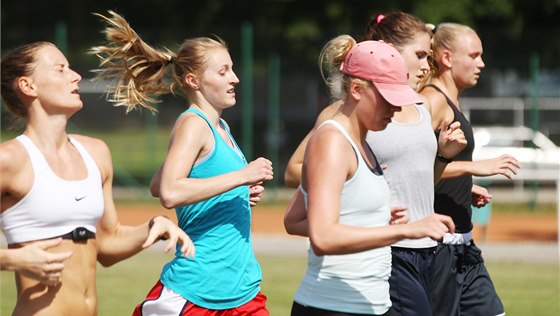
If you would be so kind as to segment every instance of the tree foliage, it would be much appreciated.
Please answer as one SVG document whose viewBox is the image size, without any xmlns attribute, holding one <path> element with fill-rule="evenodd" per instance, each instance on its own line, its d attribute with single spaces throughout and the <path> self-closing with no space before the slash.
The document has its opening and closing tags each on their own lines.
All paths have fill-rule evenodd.
<svg viewBox="0 0 560 316">
<path fill-rule="evenodd" d="M 367 21 L 377 13 L 400 10 L 414 14 L 427 22 L 436 24 L 445 21 L 460 22 L 471 26 L 481 33 L 487 54 L 499 55 L 500 65 L 525 63 L 528 55 L 535 52 L 541 54 L 543 66 L 558 68 L 560 49 L 560 2 L 556 0 L 428 0 L 418 1 L 400 0 L 388 1 L 354 0 L 261 0 L 237 1 L 215 0 L 195 1 L 173 0 L 141 0 L 132 2 L 115 0 L 73 1 L 54 0 L 46 1 L 19 0 L 2 2 L 2 49 L 8 49 L 25 42 L 41 39 L 55 41 L 54 27 L 57 23 L 64 22 L 67 26 L 71 58 L 83 69 L 91 68 L 93 60 L 84 54 L 87 48 L 101 41 L 103 37 L 98 33 L 103 25 L 90 13 L 112 9 L 124 15 L 135 29 L 150 43 L 175 49 L 185 37 L 216 34 L 226 39 L 234 52 L 239 49 L 241 23 L 250 22 L 254 28 L 256 57 L 268 55 L 272 51 L 279 53 L 296 67 L 313 65 L 323 44 L 334 36 L 345 33 L 358 37 L 362 34 Z"/>
</svg>

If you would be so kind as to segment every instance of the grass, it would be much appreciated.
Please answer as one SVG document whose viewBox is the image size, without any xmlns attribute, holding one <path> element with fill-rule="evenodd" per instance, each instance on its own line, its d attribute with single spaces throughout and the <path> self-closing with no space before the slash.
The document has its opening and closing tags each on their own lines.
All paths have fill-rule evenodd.
<svg viewBox="0 0 560 316">
<path fill-rule="evenodd" d="M 492 203 L 492 212 L 501 213 L 529 214 L 557 214 L 557 204 L 553 202 L 538 202 L 534 205 L 531 205 L 529 202 L 525 203 L 494 202 L 493 202 Z"/>
<path fill-rule="evenodd" d="M 534 316 L 541 315 L 557 315 L 560 310 L 560 288 L 559 267 L 558 263 L 553 264 L 505 263 L 491 262 L 486 265 L 490 272 L 496 288 L 501 298 L 508 316 L 525 315 L 530 315 Z"/>
<path fill-rule="evenodd" d="M 530 263 L 490 262 L 487 265 L 497 289 L 503 301 L 508 316 L 524 315 L 541 316 L 555 315 L 560 309 L 560 304 L 558 298 L 560 294 L 559 268 L 558 264 L 548 263 Z M 147 251 L 109 268 L 98 267 L 97 283 L 99 298 L 99 315 L 103 316 L 124 315 L 130 315 L 137 304 L 142 301 L 158 278 L 162 267 L 171 257 L 158 251 Z M 306 268 L 306 259 L 302 257 L 282 257 L 260 256 L 259 260 L 263 270 L 262 292 L 269 297 L 267 304 L 272 316 L 278 316 L 289 315 L 294 294 Z M 12 273 L 3 271 L 0 275 L 0 315 L 10 315 L 15 302 L 15 288 Z"/>
</svg>

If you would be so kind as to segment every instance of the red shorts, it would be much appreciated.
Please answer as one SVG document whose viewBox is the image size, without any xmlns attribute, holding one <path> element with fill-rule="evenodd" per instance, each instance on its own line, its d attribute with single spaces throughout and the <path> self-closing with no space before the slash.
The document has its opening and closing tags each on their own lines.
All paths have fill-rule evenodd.
<svg viewBox="0 0 560 316">
<path fill-rule="evenodd" d="M 201 307 L 194 304 L 188 301 L 180 295 L 165 286 L 159 280 L 148 294 L 145 300 L 135 308 L 132 316 L 224 316 L 242 316 L 246 315 L 259 316 L 270 316 L 266 306 L 266 296 L 259 292 L 255 298 L 243 305 L 235 308 L 222 310 L 214 310 Z"/>
</svg>

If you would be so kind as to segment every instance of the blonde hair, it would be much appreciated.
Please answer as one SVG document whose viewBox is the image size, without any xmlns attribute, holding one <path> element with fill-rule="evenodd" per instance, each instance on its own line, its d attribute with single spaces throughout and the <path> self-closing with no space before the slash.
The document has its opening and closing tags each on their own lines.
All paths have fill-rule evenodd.
<svg viewBox="0 0 560 316">
<path fill-rule="evenodd" d="M 129 25 L 125 19 L 115 12 L 109 10 L 110 18 L 97 13 L 93 13 L 107 23 L 104 31 L 108 45 L 94 47 L 89 51 L 100 58 L 100 67 L 94 71 L 97 79 L 112 79 L 112 85 L 108 87 L 108 100 L 118 106 L 127 106 L 127 112 L 139 106 L 154 111 L 152 104 L 161 102 L 154 97 L 171 92 L 175 94 L 177 86 L 189 97 L 192 97 L 192 89 L 185 85 L 183 78 L 188 72 L 199 76 L 206 66 L 209 51 L 220 48 L 228 50 L 225 42 L 219 38 L 215 39 L 204 37 L 189 39 L 184 42 L 176 55 L 168 49 L 158 50 L 145 43 Z M 173 64 L 171 73 L 167 70 L 170 64 Z"/>
<path fill-rule="evenodd" d="M 445 50 L 453 51 L 458 43 L 455 41 L 460 35 L 470 31 L 474 32 L 474 30 L 468 26 L 455 23 L 441 23 L 435 27 L 431 41 L 431 53 L 428 59 L 430 69 L 422 81 L 419 86 L 419 91 L 439 75 L 440 69 L 438 62 L 441 52 Z"/>
<path fill-rule="evenodd" d="M 340 100 L 345 98 L 348 89 L 352 80 L 358 80 L 361 84 L 368 85 L 367 81 L 345 75 L 341 72 L 342 66 L 348 53 L 357 43 L 355 39 L 348 35 L 341 35 L 330 40 L 321 50 L 318 61 L 321 75 L 330 92 L 332 98 L 336 100 Z"/>
</svg>

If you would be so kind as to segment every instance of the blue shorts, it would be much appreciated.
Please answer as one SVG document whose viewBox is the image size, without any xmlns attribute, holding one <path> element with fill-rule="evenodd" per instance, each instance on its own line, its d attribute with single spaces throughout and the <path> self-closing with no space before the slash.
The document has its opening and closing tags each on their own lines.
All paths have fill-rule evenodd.
<svg viewBox="0 0 560 316">
<path fill-rule="evenodd" d="M 431 283 L 433 278 L 435 251 L 437 247 L 415 249 L 411 248 L 392 247 L 392 271 L 389 279 L 392 307 L 396 315 L 409 316 L 419 316 L 432 315 L 431 296 Z"/>
<path fill-rule="evenodd" d="M 484 264 L 480 249 L 472 241 L 467 244 L 450 245 L 446 244 L 438 244 L 435 259 L 435 277 L 432 283 L 432 308 L 435 316 L 475 316 L 482 315 L 486 316 L 503 315 L 504 311 L 503 305 L 495 289 L 489 274 Z"/>
</svg>

